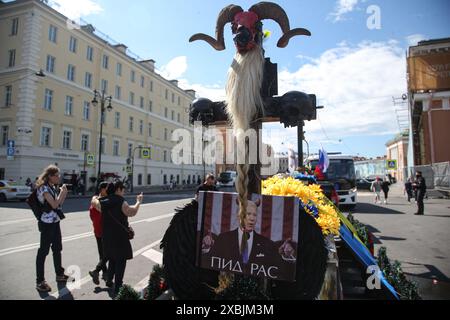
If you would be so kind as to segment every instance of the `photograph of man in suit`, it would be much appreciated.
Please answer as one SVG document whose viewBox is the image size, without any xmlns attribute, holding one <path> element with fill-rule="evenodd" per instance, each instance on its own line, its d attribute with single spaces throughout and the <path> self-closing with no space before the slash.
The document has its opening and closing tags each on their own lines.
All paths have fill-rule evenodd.
<svg viewBox="0 0 450 320">
<path fill-rule="evenodd" d="M 207 256 L 205 261 L 211 261 L 212 258 L 220 258 L 227 262 L 232 260 L 232 266 L 238 261 L 244 274 L 260 275 L 263 266 L 264 270 L 262 273 L 267 273 L 270 267 L 271 272 L 270 277 L 279 278 L 279 271 L 286 270 L 284 266 L 286 258 L 293 259 L 295 253 L 291 250 L 291 243 L 283 243 L 282 247 L 278 247 L 274 241 L 259 234 L 255 231 L 258 215 L 258 208 L 261 204 L 261 199 L 254 202 L 249 200 L 247 207 L 247 215 L 244 221 L 244 226 L 221 234 L 215 239 L 211 233 L 207 234 L 203 239 L 202 246 L 202 253 Z"/>
</svg>

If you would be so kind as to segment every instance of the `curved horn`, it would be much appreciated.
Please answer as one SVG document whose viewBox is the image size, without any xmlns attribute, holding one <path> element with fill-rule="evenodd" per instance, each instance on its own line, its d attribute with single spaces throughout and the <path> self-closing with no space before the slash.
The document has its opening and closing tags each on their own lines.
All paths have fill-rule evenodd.
<svg viewBox="0 0 450 320">
<path fill-rule="evenodd" d="M 215 50 L 220 51 L 225 49 L 224 36 L 224 26 L 228 23 L 234 21 L 234 18 L 237 13 L 243 12 L 243 10 L 240 6 L 234 5 L 229 5 L 221 10 L 218 16 L 216 24 L 216 39 L 208 35 L 200 33 L 194 35 L 189 39 L 189 43 L 197 40 L 201 40 L 205 41 L 212 46 Z"/>
<path fill-rule="evenodd" d="M 267 19 L 271 19 L 277 22 L 282 30 L 283 35 L 280 39 L 277 44 L 278 47 L 282 48 L 286 47 L 289 42 L 291 38 L 297 35 L 305 35 L 310 36 L 311 34 L 308 30 L 301 28 L 291 30 L 290 27 L 289 19 L 285 11 L 277 4 L 269 2 L 261 2 L 254 5 L 248 10 L 257 14 L 260 20 Z"/>
</svg>

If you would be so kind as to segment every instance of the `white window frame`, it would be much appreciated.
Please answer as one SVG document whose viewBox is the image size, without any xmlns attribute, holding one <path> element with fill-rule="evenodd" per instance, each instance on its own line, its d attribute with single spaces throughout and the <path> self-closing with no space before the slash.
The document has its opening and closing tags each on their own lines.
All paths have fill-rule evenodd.
<svg viewBox="0 0 450 320">
<path fill-rule="evenodd" d="M 50 89 L 46 88 L 45 90 L 44 97 L 44 110 L 51 111 L 52 111 L 53 103 L 53 97 L 54 91 Z"/>
<path fill-rule="evenodd" d="M 56 26 L 52 25 L 50 25 L 49 28 L 49 41 L 55 43 L 56 45 L 57 41 L 57 37 L 58 29 Z"/>
<path fill-rule="evenodd" d="M 11 107 L 12 105 L 13 91 L 13 87 L 12 85 L 8 85 L 6 86 L 5 87 L 5 102 L 4 107 Z"/>
<path fill-rule="evenodd" d="M 118 62 L 117 61 L 116 68 L 116 75 L 118 76 L 122 76 L 122 64 Z"/>
<path fill-rule="evenodd" d="M 40 146 L 43 147 L 52 147 L 52 140 L 53 130 L 53 126 L 48 124 L 43 124 L 41 125 L 40 136 Z M 47 129 L 49 129 L 48 136 L 48 145 L 45 144 L 43 137 L 44 132 L 44 128 Z"/>
<path fill-rule="evenodd" d="M 73 106 L 74 98 L 71 96 L 66 96 L 65 107 L 65 115 L 68 116 L 73 116 Z"/>
<path fill-rule="evenodd" d="M 16 64 L 16 49 L 10 49 L 8 52 L 8 67 L 14 67 Z"/>
<path fill-rule="evenodd" d="M 83 120 L 88 121 L 90 121 L 91 110 L 90 106 L 90 102 L 86 101 L 84 101 L 83 104 L 83 117 L 82 115 Z M 86 115 L 86 111 L 87 109 L 87 113 Z M 87 114 L 87 118 L 86 116 Z"/>
<path fill-rule="evenodd" d="M 62 144 L 61 148 L 64 150 L 72 150 L 73 132 L 73 130 L 69 128 L 63 128 L 62 133 Z M 69 146 L 67 148 L 65 145 L 66 139 L 65 141 L 66 137 L 65 133 L 70 133 L 69 139 L 70 138 L 69 142 Z"/>
<path fill-rule="evenodd" d="M 143 120 L 139 120 L 139 134 L 142 135 L 143 135 L 144 129 L 144 122 Z"/>
<path fill-rule="evenodd" d="M 70 64 L 68 65 L 67 74 L 67 80 L 74 82 L 75 82 L 75 78 L 76 68 L 74 65 Z"/>
<path fill-rule="evenodd" d="M 19 24 L 19 19 L 18 17 L 11 19 L 11 32 L 10 36 L 16 36 L 18 34 Z"/>
<path fill-rule="evenodd" d="M 116 129 L 120 129 L 120 112 L 115 112 L 114 125 L 114 126 Z"/>
<path fill-rule="evenodd" d="M 77 44 L 78 40 L 75 37 L 71 36 L 69 42 L 69 51 L 73 53 L 77 53 Z"/>
<path fill-rule="evenodd" d="M 113 156 L 120 156 L 120 140 L 118 139 L 113 139 Z M 116 148 L 117 146 L 117 150 Z"/>
<path fill-rule="evenodd" d="M 89 152 L 90 150 L 90 133 L 81 131 L 80 147 L 80 151 L 85 152 Z M 82 138 L 87 137 L 86 144 L 86 149 L 83 148 L 84 139 Z"/>
<path fill-rule="evenodd" d="M 93 76 L 92 73 L 86 72 L 85 75 L 85 87 L 90 88 L 92 88 L 92 80 Z"/>
<path fill-rule="evenodd" d="M 130 132 L 134 132 L 134 117 L 130 116 L 129 119 L 128 131 Z"/>
<path fill-rule="evenodd" d="M 93 60 L 93 56 L 94 48 L 90 46 L 87 46 L 86 57 L 87 60 L 92 62 Z"/>
<path fill-rule="evenodd" d="M 109 69 L 109 56 L 105 54 L 104 54 L 102 58 L 102 65 L 103 69 Z"/>
<path fill-rule="evenodd" d="M 56 59 L 55 57 L 51 55 L 47 55 L 46 70 L 46 71 L 50 73 L 54 73 L 55 69 L 55 65 Z"/>
<path fill-rule="evenodd" d="M 0 145 L 4 147 L 5 146 L 6 146 L 9 139 L 10 128 L 10 124 L 8 123 L 0 123 L 0 130 L 1 138 Z M 6 129 L 6 130 L 3 129 L 7 128 Z M 6 131 L 6 135 L 5 133 Z"/>
</svg>

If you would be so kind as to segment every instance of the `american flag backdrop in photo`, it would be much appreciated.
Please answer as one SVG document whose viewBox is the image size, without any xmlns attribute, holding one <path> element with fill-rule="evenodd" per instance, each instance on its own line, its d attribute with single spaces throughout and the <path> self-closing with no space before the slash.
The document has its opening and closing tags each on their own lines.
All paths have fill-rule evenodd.
<svg viewBox="0 0 450 320">
<path fill-rule="evenodd" d="M 261 204 L 258 209 L 257 223 L 254 230 L 259 234 L 275 242 L 283 240 L 291 239 L 296 243 L 298 238 L 299 206 L 300 206 L 299 199 L 295 197 L 285 197 L 261 195 L 253 194 L 251 200 L 255 202 L 258 198 L 262 200 Z M 210 231 L 216 235 L 237 229 L 239 225 L 238 213 L 239 207 L 236 201 L 238 196 L 237 193 L 207 192 L 200 192 L 198 200 L 199 204 L 197 232 L 202 232 L 202 223 L 204 224 L 203 229 L 204 235 Z"/>
</svg>

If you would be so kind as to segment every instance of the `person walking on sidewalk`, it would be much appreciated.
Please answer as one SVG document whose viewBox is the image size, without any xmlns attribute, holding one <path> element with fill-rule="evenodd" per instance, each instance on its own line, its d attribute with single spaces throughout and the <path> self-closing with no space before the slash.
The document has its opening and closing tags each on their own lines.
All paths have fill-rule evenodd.
<svg viewBox="0 0 450 320">
<path fill-rule="evenodd" d="M 372 192 L 375 192 L 375 199 L 374 203 L 376 204 L 378 200 L 381 204 L 381 195 L 380 197 L 381 189 L 381 180 L 378 176 L 372 183 L 370 188 Z"/>
<path fill-rule="evenodd" d="M 37 253 L 36 262 L 36 271 L 37 275 L 36 282 L 36 289 L 40 292 L 49 292 L 52 290 L 45 280 L 44 271 L 46 258 L 51 248 L 53 253 L 53 260 L 57 282 L 67 282 L 69 278 L 65 273 L 62 263 L 61 253 L 62 249 L 62 238 L 61 234 L 60 221 L 65 218 L 60 206 L 64 203 L 68 192 L 66 185 L 62 185 L 59 195 L 56 189 L 56 185 L 60 184 L 60 171 L 58 167 L 50 164 L 43 172 L 38 179 L 36 185 L 37 190 L 36 195 L 38 201 L 42 207 L 42 213 L 39 220 L 38 225 L 40 233 L 40 245 Z"/>
<path fill-rule="evenodd" d="M 128 217 L 132 217 L 136 215 L 143 200 L 143 195 L 142 193 L 137 196 L 137 201 L 135 205 L 131 206 L 125 201 L 124 196 L 125 188 L 122 181 L 117 181 L 108 185 L 108 196 L 99 200 L 101 205 L 101 209 L 103 220 L 103 231 L 102 236 L 104 252 L 104 257 L 109 260 L 107 286 L 112 287 L 114 278 L 114 294 L 117 295 L 123 283 L 123 279 L 125 272 L 127 260 L 133 259 L 133 253 L 130 240 L 134 235 L 129 226 Z"/>
<path fill-rule="evenodd" d="M 411 178 L 408 178 L 404 185 L 404 193 L 405 195 L 406 193 L 408 202 L 410 202 L 413 197 L 413 188 L 411 180 Z"/>
<path fill-rule="evenodd" d="M 383 189 L 384 197 L 384 203 L 387 204 L 388 199 L 389 187 L 390 183 L 388 179 L 389 178 L 385 178 L 381 185 L 382 191 Z"/>
<path fill-rule="evenodd" d="M 89 275 L 92 277 L 94 284 L 99 285 L 99 274 L 102 270 L 102 277 L 106 282 L 107 278 L 107 260 L 104 255 L 102 236 L 102 218 L 101 207 L 99 199 L 101 199 L 107 196 L 108 182 L 100 182 L 97 193 L 93 196 L 89 210 L 90 214 L 90 218 L 93 224 L 94 234 L 96 239 L 99 256 L 99 261 L 96 267 L 93 271 L 89 271 Z"/>
<path fill-rule="evenodd" d="M 416 198 L 417 202 L 418 210 L 415 214 L 416 215 L 424 215 L 424 203 L 423 201 L 426 193 L 426 189 L 427 189 L 425 180 L 422 175 L 422 171 L 417 171 L 416 174 L 416 179 L 413 185 L 413 186 L 416 190 Z"/>
</svg>

